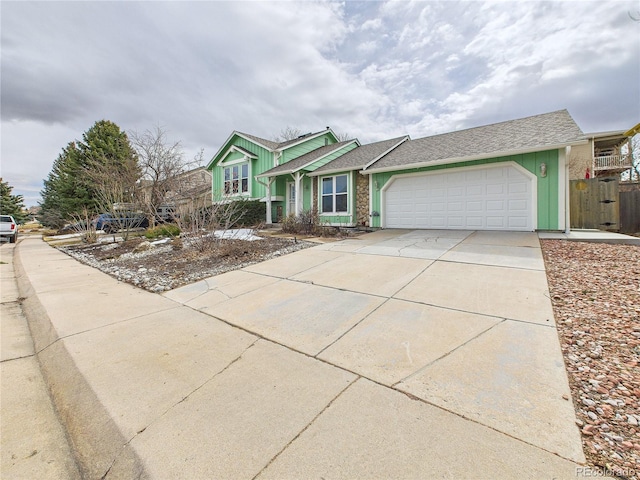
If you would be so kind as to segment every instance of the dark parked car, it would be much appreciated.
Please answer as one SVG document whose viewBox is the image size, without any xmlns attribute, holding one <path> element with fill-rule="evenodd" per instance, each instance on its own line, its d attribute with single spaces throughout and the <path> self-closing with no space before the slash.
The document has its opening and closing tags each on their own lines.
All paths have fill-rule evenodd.
<svg viewBox="0 0 640 480">
<path fill-rule="evenodd" d="M 96 230 L 102 230 L 106 233 L 112 233 L 121 230 L 128 230 L 138 228 L 149 228 L 149 223 L 148 219 L 144 214 L 138 213 L 124 212 L 115 215 L 106 213 L 98 216 L 94 221 L 94 223 Z"/>
</svg>

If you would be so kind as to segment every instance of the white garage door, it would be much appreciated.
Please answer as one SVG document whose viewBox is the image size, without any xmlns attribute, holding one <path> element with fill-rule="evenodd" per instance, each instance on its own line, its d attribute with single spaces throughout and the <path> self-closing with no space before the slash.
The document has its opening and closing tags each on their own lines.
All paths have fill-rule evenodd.
<svg viewBox="0 0 640 480">
<path fill-rule="evenodd" d="M 534 207 L 533 184 L 531 177 L 516 167 L 504 165 L 478 168 L 458 169 L 430 174 L 398 177 L 393 180 L 383 194 L 384 223 L 387 228 L 467 229 L 472 230 L 517 230 L 534 231 L 533 216 Z"/>
</svg>

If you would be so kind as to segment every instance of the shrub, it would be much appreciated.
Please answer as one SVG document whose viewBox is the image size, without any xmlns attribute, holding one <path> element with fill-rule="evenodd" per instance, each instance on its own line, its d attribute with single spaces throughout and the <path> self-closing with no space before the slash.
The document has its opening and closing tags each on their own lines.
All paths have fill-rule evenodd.
<svg viewBox="0 0 640 480">
<path fill-rule="evenodd" d="M 180 235 L 180 229 L 177 225 L 171 224 L 162 224 L 147 230 L 144 234 L 147 239 L 155 239 L 161 237 L 176 237 Z"/>
<path fill-rule="evenodd" d="M 241 215 L 233 227 L 251 227 L 259 224 L 265 222 L 266 218 L 266 208 L 264 203 L 257 200 L 246 200 L 242 199 L 237 201 L 239 214 Z"/>
<path fill-rule="evenodd" d="M 306 210 L 296 217 L 294 214 L 290 214 L 285 218 L 281 222 L 283 232 L 293 234 L 316 235 L 321 235 L 322 233 L 319 216 L 317 211 Z"/>
</svg>

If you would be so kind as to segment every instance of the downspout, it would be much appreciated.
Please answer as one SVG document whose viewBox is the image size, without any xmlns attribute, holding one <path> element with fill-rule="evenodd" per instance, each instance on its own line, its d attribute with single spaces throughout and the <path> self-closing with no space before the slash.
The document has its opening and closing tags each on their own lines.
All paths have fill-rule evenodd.
<svg viewBox="0 0 640 480">
<path fill-rule="evenodd" d="M 272 215 L 271 194 L 271 186 L 276 177 L 268 177 L 268 182 L 266 183 L 262 182 L 256 175 L 255 180 L 262 185 L 265 186 L 266 192 L 266 224 L 271 226 L 272 222 Z"/>
<path fill-rule="evenodd" d="M 564 164 L 565 172 L 564 186 L 565 208 L 565 234 L 568 235 L 570 234 L 570 183 L 569 166 L 570 162 L 571 146 L 567 146 L 565 150 L 565 166 Z"/>
</svg>

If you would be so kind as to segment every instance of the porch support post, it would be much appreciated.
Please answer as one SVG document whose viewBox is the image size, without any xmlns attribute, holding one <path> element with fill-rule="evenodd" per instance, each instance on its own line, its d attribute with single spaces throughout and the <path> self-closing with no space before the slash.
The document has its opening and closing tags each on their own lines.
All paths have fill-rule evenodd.
<svg viewBox="0 0 640 480">
<path fill-rule="evenodd" d="M 267 183 L 262 181 L 257 177 L 255 177 L 256 181 L 261 184 L 265 186 L 266 194 L 266 224 L 271 226 L 272 222 L 272 217 L 271 186 L 276 177 L 267 177 Z"/>
<path fill-rule="evenodd" d="M 294 176 L 295 194 L 295 215 L 298 216 L 302 213 L 302 196 L 303 195 L 302 188 L 302 180 L 303 174 L 300 172 L 296 172 Z"/>
</svg>

